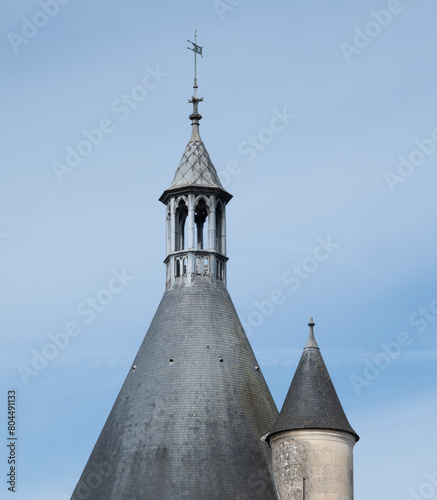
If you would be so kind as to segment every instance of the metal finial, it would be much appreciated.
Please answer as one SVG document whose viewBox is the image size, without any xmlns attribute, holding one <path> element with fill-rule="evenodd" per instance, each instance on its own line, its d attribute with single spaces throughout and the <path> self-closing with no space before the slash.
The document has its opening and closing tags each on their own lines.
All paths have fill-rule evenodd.
<svg viewBox="0 0 437 500">
<path fill-rule="evenodd" d="M 187 49 L 192 50 L 194 54 L 194 96 L 188 102 L 193 104 L 193 113 L 189 117 L 192 121 L 192 127 L 193 125 L 191 141 L 201 141 L 199 133 L 199 122 L 202 117 L 199 113 L 198 108 L 198 103 L 204 100 L 201 98 L 197 98 L 197 61 L 196 57 L 199 53 L 203 58 L 203 48 L 197 44 L 197 30 L 195 30 L 195 41 L 186 40 L 194 46 L 192 47 L 187 47 Z"/>
<path fill-rule="evenodd" d="M 194 95 L 196 98 L 197 94 L 197 58 L 197 54 L 201 55 L 203 58 L 203 47 L 198 45 L 197 42 L 197 30 L 195 30 L 195 41 L 193 42 L 189 40 L 186 40 L 194 46 L 192 47 L 187 47 L 187 49 L 192 50 L 194 54 L 194 87 L 193 85 L 194 91 Z"/>
<path fill-rule="evenodd" d="M 310 321 L 308 324 L 309 328 L 310 327 L 308 340 L 306 345 L 305 348 L 309 348 L 311 347 L 318 348 L 318 345 L 315 339 L 313 327 L 315 326 L 315 324 L 313 320 L 313 317 L 310 317 Z"/>
</svg>

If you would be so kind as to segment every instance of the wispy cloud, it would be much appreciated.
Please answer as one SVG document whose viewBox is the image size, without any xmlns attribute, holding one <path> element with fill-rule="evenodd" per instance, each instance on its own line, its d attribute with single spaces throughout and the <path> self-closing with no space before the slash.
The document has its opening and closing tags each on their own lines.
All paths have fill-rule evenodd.
<svg viewBox="0 0 437 500">
<path fill-rule="evenodd" d="M 53 365 L 59 367 L 68 368 L 81 366 L 85 368 L 90 367 L 94 368 L 99 367 L 106 367 L 110 368 L 120 366 L 126 366 L 133 360 L 136 353 L 132 350 L 99 349 L 99 350 L 78 351 L 66 352 L 53 361 Z M 29 358 L 29 352 L 24 350 L 22 351 L 14 351 L 2 352 L 0 355 L 0 369 L 15 369 L 18 363 L 21 363 Z"/>
<path fill-rule="evenodd" d="M 328 366 L 339 365 L 347 366 L 363 364 L 365 360 L 373 357 L 378 353 L 359 349 L 338 348 L 334 349 L 323 349 L 322 354 L 324 359 Z M 257 351 L 257 358 L 262 366 L 288 366 L 297 365 L 302 354 L 302 349 L 276 349 L 270 348 Z M 401 353 L 398 359 L 405 363 L 414 363 L 437 360 L 437 350 L 424 350 L 420 351 L 410 351 Z"/>
<path fill-rule="evenodd" d="M 437 350 L 424 350 L 422 351 L 411 351 L 402 353 L 399 359 L 402 361 L 407 363 L 412 362 L 437 361 Z"/>
<path fill-rule="evenodd" d="M 68 353 L 64 356 L 60 357 L 57 365 L 63 367 L 74 367 L 78 366 L 87 367 L 109 367 L 126 366 L 133 360 L 136 353 L 132 350 L 118 350 L 114 349 L 100 350 L 101 349 L 93 351 L 83 351 Z"/>
<path fill-rule="evenodd" d="M 264 349 L 257 352 L 257 357 L 260 363 L 265 366 L 289 366 L 297 364 L 302 354 L 302 349 Z M 371 353 L 357 349 L 324 349 L 322 354 L 326 362 L 330 365 L 337 365 L 342 364 L 347 365 L 359 363 L 367 356 L 371 355 Z"/>
</svg>

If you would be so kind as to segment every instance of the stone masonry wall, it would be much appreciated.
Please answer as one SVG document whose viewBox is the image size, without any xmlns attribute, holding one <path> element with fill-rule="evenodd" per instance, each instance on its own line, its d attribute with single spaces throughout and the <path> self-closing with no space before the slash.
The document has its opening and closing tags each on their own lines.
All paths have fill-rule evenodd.
<svg viewBox="0 0 437 500">
<path fill-rule="evenodd" d="M 356 441 L 351 434 L 343 432 L 318 430 L 309 429 L 284 432 L 272 436 L 270 443 L 272 450 L 273 468 L 276 481 L 281 500 L 304 500 L 303 491 L 305 487 L 305 500 L 353 500 L 353 447 Z"/>
</svg>

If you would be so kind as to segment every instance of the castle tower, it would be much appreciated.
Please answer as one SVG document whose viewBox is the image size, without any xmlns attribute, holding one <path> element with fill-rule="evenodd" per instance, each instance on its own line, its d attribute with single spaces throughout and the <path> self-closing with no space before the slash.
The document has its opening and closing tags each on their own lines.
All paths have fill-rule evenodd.
<svg viewBox="0 0 437 500">
<path fill-rule="evenodd" d="M 309 337 L 279 416 L 267 439 L 271 445 L 274 475 L 281 500 L 353 500 L 353 447 L 359 438 L 348 422 L 322 357 L 313 332 L 314 323 L 311 317 Z"/>
<path fill-rule="evenodd" d="M 199 134 L 199 119 L 196 81 L 191 113 L 192 134 L 172 183 L 160 198 L 166 208 L 166 288 L 161 302 L 72 496 L 72 500 L 225 500 L 278 500 L 271 467 L 271 454 L 268 444 L 260 439 L 274 426 L 278 412 L 226 288 L 227 271 L 225 211 L 231 196 L 223 187 Z"/>
</svg>

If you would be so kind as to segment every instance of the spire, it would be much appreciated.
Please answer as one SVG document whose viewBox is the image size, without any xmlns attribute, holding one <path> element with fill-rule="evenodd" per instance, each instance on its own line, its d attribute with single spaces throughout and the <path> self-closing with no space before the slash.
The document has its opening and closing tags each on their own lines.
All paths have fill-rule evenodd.
<svg viewBox="0 0 437 500">
<path fill-rule="evenodd" d="M 197 85 L 197 53 L 203 57 L 203 47 L 197 44 L 197 30 L 195 30 L 195 41 L 186 40 L 194 46 L 186 48 L 194 52 L 194 74 L 193 97 L 187 101 L 193 105 L 193 110 L 189 117 L 192 127 L 192 132 L 190 140 L 186 147 L 170 188 L 164 192 L 160 199 L 163 203 L 167 202 L 170 192 L 180 188 L 195 187 L 220 189 L 222 197 L 228 202 L 232 197 L 223 187 L 217 172 L 213 164 L 199 133 L 199 123 L 202 117 L 198 109 L 199 102 L 203 102 L 203 98 L 197 96 L 198 83 Z"/>
<path fill-rule="evenodd" d="M 116 400 L 73 494 L 72 500 L 159 499 L 221 500 L 225 499 L 278 500 L 272 469 L 270 448 L 260 438 L 272 428 L 278 416 L 278 411 L 255 357 L 226 287 L 226 206 L 231 196 L 222 186 L 203 143 L 198 135 L 197 76 L 195 72 L 192 121 L 193 133 L 171 186 L 159 199 L 165 204 L 166 244 L 166 291 Z M 98 474 L 98 481 L 91 482 L 96 469 L 110 472 Z M 201 47 L 193 43 L 195 55 L 201 53 Z"/>
<path fill-rule="evenodd" d="M 350 425 L 345 414 L 315 339 L 313 329 L 314 323 L 311 317 L 309 324 L 310 329 L 309 337 L 279 416 L 272 431 L 269 433 L 269 437 L 279 432 L 302 429 L 319 429 L 344 431 L 353 435 L 358 442 L 359 437 Z"/>
</svg>

